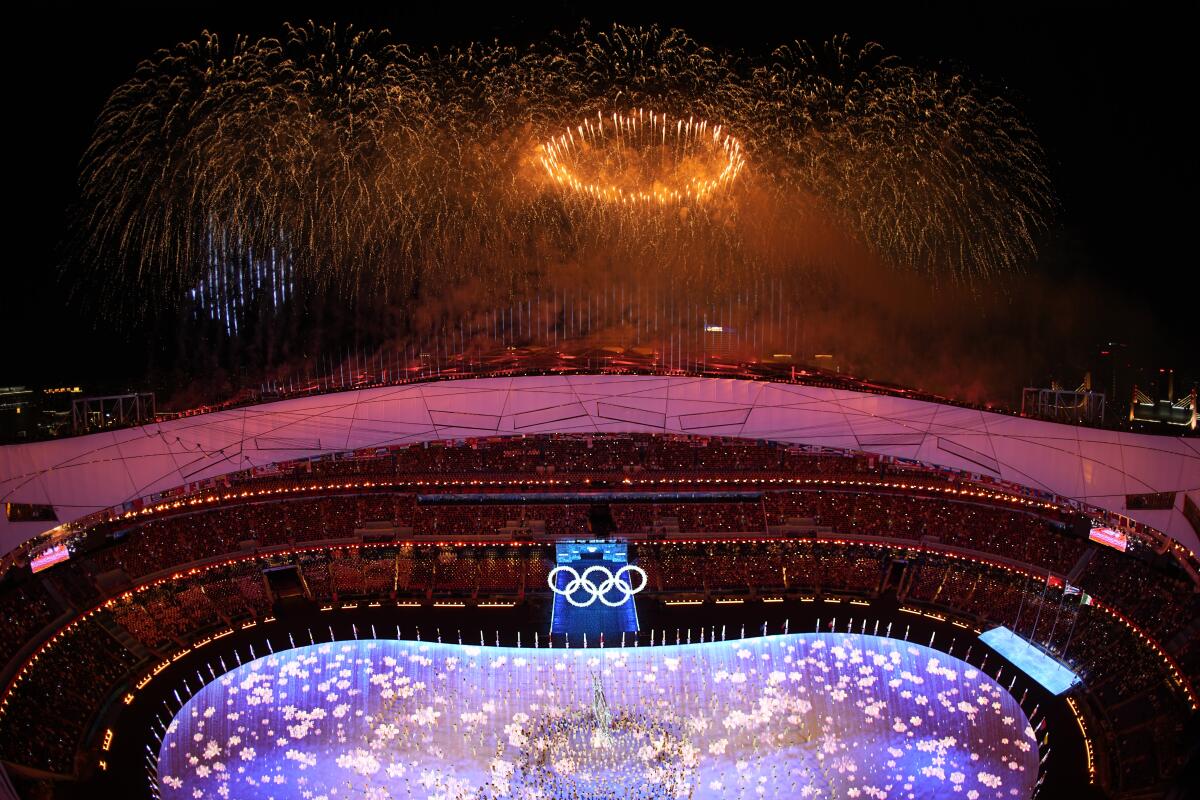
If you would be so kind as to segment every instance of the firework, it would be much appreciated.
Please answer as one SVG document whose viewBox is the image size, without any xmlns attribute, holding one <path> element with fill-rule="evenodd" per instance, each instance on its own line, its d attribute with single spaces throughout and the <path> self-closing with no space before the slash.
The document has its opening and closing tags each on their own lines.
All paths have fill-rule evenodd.
<svg viewBox="0 0 1200 800">
<path fill-rule="evenodd" d="M 704 120 L 676 119 L 639 109 L 628 115 L 600 113 L 539 146 L 538 160 L 551 180 L 570 192 L 608 203 L 633 204 L 673 204 L 703 201 L 735 180 L 746 164 L 740 141 Z"/>
<path fill-rule="evenodd" d="M 406 299 L 469 281 L 486 281 L 508 293 L 553 282 L 556 268 L 597 258 L 673 286 L 717 286 L 786 273 L 820 260 L 813 232 L 834 228 L 886 263 L 926 280 L 946 276 L 963 281 L 1017 269 L 1035 255 L 1035 241 L 1053 205 L 1039 144 L 1010 104 L 958 75 L 904 65 L 872 44 L 858 50 L 841 38 L 817 49 L 798 42 L 761 55 L 737 56 L 705 47 L 678 30 L 619 27 L 598 34 L 587 29 L 524 49 L 499 43 L 421 52 L 405 46 L 386 33 L 311 26 L 287 28 L 283 37 L 222 43 L 211 33 L 149 59 L 107 100 L 83 161 L 76 243 L 79 255 L 110 281 L 103 298 L 200 302 L 233 316 L 287 299 L 371 294 Z"/>
</svg>

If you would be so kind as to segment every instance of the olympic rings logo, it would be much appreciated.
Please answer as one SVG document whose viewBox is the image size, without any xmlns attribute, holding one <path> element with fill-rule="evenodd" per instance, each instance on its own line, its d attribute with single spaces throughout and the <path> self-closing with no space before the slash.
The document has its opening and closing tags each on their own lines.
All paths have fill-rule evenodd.
<svg viewBox="0 0 1200 800">
<path fill-rule="evenodd" d="M 630 600 L 633 596 L 644 589 L 648 581 L 646 572 L 638 566 L 626 565 L 617 570 L 615 575 L 605 566 L 590 566 L 581 574 L 571 566 L 557 566 L 550 571 L 548 578 L 549 586 L 554 593 L 563 596 L 573 606 L 583 608 L 591 606 L 598 600 L 608 607 L 617 608 Z M 592 595 L 586 602 L 577 602 L 571 595 L 581 590 Z M 557 588 L 557 577 L 562 572 L 567 573 L 570 577 L 564 588 Z M 620 592 L 622 596 L 615 602 L 610 601 L 606 596 L 612 589 Z M 636 574 L 640 579 L 640 583 L 635 588 L 627 576 Z M 602 577 L 599 581 L 593 580 L 593 575 Z"/>
</svg>

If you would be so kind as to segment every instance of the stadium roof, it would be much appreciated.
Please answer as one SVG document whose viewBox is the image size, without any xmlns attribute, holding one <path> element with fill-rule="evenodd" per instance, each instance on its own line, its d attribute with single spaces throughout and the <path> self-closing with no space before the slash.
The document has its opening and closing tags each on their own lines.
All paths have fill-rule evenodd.
<svg viewBox="0 0 1200 800">
<path fill-rule="evenodd" d="M 1182 512 L 1185 494 L 1200 504 L 1200 440 L 1078 427 L 907 398 L 820 387 L 738 379 L 625 375 L 558 375 L 437 381 L 296 398 L 72 438 L 0 447 L 0 501 L 53 505 L 60 523 L 193 482 L 253 467 L 336 452 L 434 440 L 545 433 L 638 432 L 730 436 L 872 452 L 985 475 L 1120 513 L 1168 534 L 1193 552 L 1200 551 L 1200 540 Z M 54 522 L 11 522 L 0 518 L 0 555 L 53 526 Z M 1178 492 L 1171 510 L 1126 510 L 1127 494 Z"/>
</svg>

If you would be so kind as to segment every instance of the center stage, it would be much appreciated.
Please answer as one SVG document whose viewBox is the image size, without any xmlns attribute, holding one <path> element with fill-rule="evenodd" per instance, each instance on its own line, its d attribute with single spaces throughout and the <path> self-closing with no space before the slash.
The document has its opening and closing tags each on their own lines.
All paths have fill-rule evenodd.
<svg viewBox="0 0 1200 800">
<path fill-rule="evenodd" d="M 315 645 L 257 659 L 205 686 L 176 714 L 161 745 L 157 767 L 163 799 L 206 798 L 339 800 L 343 798 L 429 798 L 444 800 L 507 798 L 769 798 L 802 797 L 937 798 L 1029 798 L 1038 778 L 1037 740 L 1016 700 L 991 678 L 957 659 L 913 643 L 871 636 L 820 633 L 652 648 L 564 649 L 498 648 L 383 640 Z"/>
</svg>

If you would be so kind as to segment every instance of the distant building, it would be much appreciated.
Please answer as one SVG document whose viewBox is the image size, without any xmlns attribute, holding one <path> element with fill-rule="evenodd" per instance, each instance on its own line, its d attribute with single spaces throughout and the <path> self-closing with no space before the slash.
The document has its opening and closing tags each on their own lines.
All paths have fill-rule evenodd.
<svg viewBox="0 0 1200 800">
<path fill-rule="evenodd" d="M 1189 393 L 1181 398 L 1175 398 L 1174 369 L 1165 369 L 1158 372 L 1166 375 L 1167 381 L 1165 396 L 1156 400 L 1142 391 L 1135 385 L 1132 391 L 1129 413 L 1129 421 L 1147 426 L 1176 426 L 1195 431 L 1197 426 L 1197 387 L 1193 385 Z"/>
</svg>

